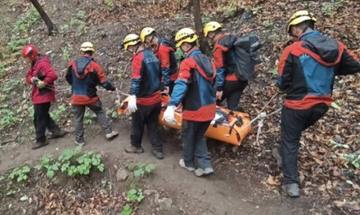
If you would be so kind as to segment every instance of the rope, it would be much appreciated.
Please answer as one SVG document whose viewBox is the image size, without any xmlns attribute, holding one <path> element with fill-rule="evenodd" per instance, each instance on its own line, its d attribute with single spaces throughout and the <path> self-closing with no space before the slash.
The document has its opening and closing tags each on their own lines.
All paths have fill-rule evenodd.
<svg viewBox="0 0 360 215">
<path fill-rule="evenodd" d="M 263 112 L 268 106 L 276 97 L 280 93 L 276 93 L 266 104 L 262 109 L 259 114 L 242 128 L 239 132 L 243 131 L 245 129 L 250 125 L 254 123 L 256 120 L 260 119 L 258 123 L 258 128 L 256 138 L 256 144 L 259 145 L 259 140 L 261 133 L 263 125 L 264 127 L 264 122 L 265 118 L 266 118 L 275 114 L 281 111 L 283 109 L 281 108 L 280 108 L 276 110 L 275 111 L 268 114 L 265 113 L 267 112 Z"/>
</svg>

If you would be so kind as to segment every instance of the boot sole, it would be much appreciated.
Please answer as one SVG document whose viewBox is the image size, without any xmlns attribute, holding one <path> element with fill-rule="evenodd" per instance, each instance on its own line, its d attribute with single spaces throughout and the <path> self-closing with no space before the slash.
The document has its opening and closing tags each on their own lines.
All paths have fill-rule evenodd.
<svg viewBox="0 0 360 215">
<path fill-rule="evenodd" d="M 32 150 L 35 150 L 43 147 L 49 145 L 48 141 L 47 143 L 45 143 L 39 146 L 33 147 L 32 146 Z"/>
<path fill-rule="evenodd" d="M 119 134 L 115 134 L 117 135 L 114 135 L 110 137 L 106 137 L 107 140 L 111 140 L 117 137 Z"/>
</svg>

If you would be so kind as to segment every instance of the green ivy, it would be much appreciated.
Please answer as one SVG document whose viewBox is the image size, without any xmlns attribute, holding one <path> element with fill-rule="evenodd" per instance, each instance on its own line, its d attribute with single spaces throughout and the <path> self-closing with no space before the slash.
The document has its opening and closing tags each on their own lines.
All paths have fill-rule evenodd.
<svg viewBox="0 0 360 215">
<path fill-rule="evenodd" d="M 30 167 L 28 166 L 24 166 L 20 168 L 16 168 L 10 173 L 9 178 L 12 180 L 16 180 L 17 182 L 26 181 L 28 178 L 30 170 Z"/>
</svg>

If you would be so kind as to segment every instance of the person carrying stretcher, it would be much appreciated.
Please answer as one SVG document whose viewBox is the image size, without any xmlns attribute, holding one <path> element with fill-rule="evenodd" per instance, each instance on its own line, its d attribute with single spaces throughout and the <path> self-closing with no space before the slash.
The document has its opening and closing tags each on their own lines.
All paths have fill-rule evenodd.
<svg viewBox="0 0 360 215">
<path fill-rule="evenodd" d="M 144 151 L 141 145 L 145 124 L 147 127 L 150 141 L 152 145 L 152 154 L 159 159 L 163 159 L 162 146 L 160 139 L 160 135 L 158 127 L 158 120 L 161 109 L 161 96 L 160 92 L 161 72 L 159 60 L 156 57 L 150 50 L 145 49 L 139 36 L 135 34 L 130 34 L 125 37 L 123 43 L 124 49 L 131 53 L 133 55 L 132 60 L 132 76 L 130 98 L 128 104 L 128 110 L 133 113 L 132 118 L 131 146 L 124 149 L 128 153 L 143 153 Z"/>
<path fill-rule="evenodd" d="M 175 36 L 176 45 L 185 53 L 186 57 L 181 63 L 178 78 L 175 82 L 175 86 L 166 110 L 164 113 L 164 120 L 170 124 L 176 124 L 175 115 L 175 108 L 181 103 L 183 107 L 182 118 L 182 131 L 183 153 L 183 159 L 180 158 L 179 165 L 189 171 L 195 171 L 195 175 L 200 177 L 214 172 L 205 140 L 204 135 L 215 115 L 216 107 L 214 83 L 216 73 L 215 68 L 208 57 L 201 53 L 196 44 L 198 37 L 192 29 L 188 28 L 182 28 Z M 195 154 L 198 161 L 198 169 L 195 170 Z"/>
<path fill-rule="evenodd" d="M 147 44 L 153 48 L 154 48 L 154 53 L 159 60 L 161 65 L 161 69 L 163 74 L 168 74 L 170 78 L 169 79 L 164 77 L 162 81 L 161 88 L 162 91 L 167 94 L 171 94 L 174 86 L 174 83 L 178 76 L 178 71 L 176 59 L 175 54 L 176 47 L 173 46 L 170 41 L 169 41 L 164 38 L 160 38 L 156 32 L 154 28 L 146 27 L 141 31 L 140 35 L 142 42 Z"/>
</svg>

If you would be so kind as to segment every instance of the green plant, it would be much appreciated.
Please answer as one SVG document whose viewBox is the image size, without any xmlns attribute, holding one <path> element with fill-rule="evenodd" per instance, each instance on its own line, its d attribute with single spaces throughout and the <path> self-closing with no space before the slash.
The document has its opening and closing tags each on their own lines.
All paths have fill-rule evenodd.
<svg viewBox="0 0 360 215">
<path fill-rule="evenodd" d="M 40 15 L 34 7 L 31 7 L 28 11 L 25 16 L 17 20 L 15 23 L 14 29 L 16 33 L 21 33 L 29 31 L 29 30 L 32 26 L 40 21 Z"/>
<path fill-rule="evenodd" d="M 10 51 L 15 52 L 16 52 L 20 51 L 27 42 L 25 39 L 21 39 L 17 37 L 15 38 L 13 38 L 8 44 L 8 45 L 10 49 Z"/>
<path fill-rule="evenodd" d="M 133 211 L 133 210 L 130 205 L 126 204 L 123 208 L 120 214 L 121 215 L 131 215 Z"/>
<path fill-rule="evenodd" d="M 107 110 L 106 114 L 112 118 L 115 119 L 119 117 L 118 113 L 116 112 L 118 111 L 112 110 Z"/>
<path fill-rule="evenodd" d="M 271 75 L 276 76 L 278 75 L 278 72 L 276 68 L 275 69 L 271 69 L 269 72 Z"/>
<path fill-rule="evenodd" d="M 65 116 L 64 115 L 67 111 L 66 107 L 64 105 L 60 105 L 56 108 L 58 109 L 53 110 L 50 114 L 51 118 L 57 123 L 55 124 L 59 124 L 61 119 L 63 119 L 61 118 Z"/>
<path fill-rule="evenodd" d="M 109 11 L 113 11 L 115 9 L 115 5 L 113 1 L 111 0 L 104 0 L 104 3 L 107 7 Z"/>
<path fill-rule="evenodd" d="M 262 10 L 264 8 L 261 6 L 259 6 L 252 9 L 253 14 L 256 14 Z"/>
<path fill-rule="evenodd" d="M 203 16 L 201 17 L 201 21 L 203 25 L 211 21 L 211 19 L 209 17 Z"/>
<path fill-rule="evenodd" d="M 143 193 L 141 189 L 132 189 L 128 191 L 126 197 L 127 201 L 133 202 L 137 202 L 140 203 L 144 198 L 144 197 Z"/>
<path fill-rule="evenodd" d="M 3 63 L 1 61 L 0 64 L 0 78 L 4 76 L 5 74 L 5 67 Z"/>
<path fill-rule="evenodd" d="M 336 0 L 335 5 L 335 6 L 342 7 L 344 4 L 345 0 Z"/>
<path fill-rule="evenodd" d="M 269 21 L 271 20 L 265 20 L 264 22 L 263 20 L 263 25 L 265 28 L 269 28 L 273 27 L 273 24 Z"/>
<path fill-rule="evenodd" d="M 65 24 L 61 25 L 59 29 L 60 33 L 64 33 L 69 29 L 69 25 L 68 24 Z"/>
<path fill-rule="evenodd" d="M 6 108 L 6 106 L 0 108 L 0 131 L 2 132 L 6 129 L 20 122 L 20 119 L 12 109 Z"/>
<path fill-rule="evenodd" d="M 41 164 L 40 164 L 34 167 L 38 169 L 40 169 L 39 170 L 43 168 L 46 170 L 46 174 L 47 178 L 51 179 L 54 178 L 55 174 L 59 169 L 60 165 L 60 163 L 55 161 L 51 156 L 44 156 L 41 161 Z"/>
<path fill-rule="evenodd" d="M 82 10 L 79 10 L 77 13 L 77 17 L 81 18 L 85 17 L 86 12 Z"/>
<path fill-rule="evenodd" d="M 333 14 L 333 4 L 329 2 L 325 2 L 325 4 L 324 2 L 321 9 L 323 13 L 324 12 L 327 16 L 332 16 Z"/>
<path fill-rule="evenodd" d="M 360 153 L 358 152 L 353 152 L 355 153 L 347 154 L 339 154 L 341 158 L 345 160 L 346 162 L 351 164 L 357 169 L 359 169 L 360 167 Z"/>
<path fill-rule="evenodd" d="M 25 181 L 29 178 L 28 177 L 30 171 L 30 167 L 28 166 L 24 166 L 20 168 L 16 168 L 10 173 L 9 178 L 12 180 L 16 180 L 18 182 Z"/>
<path fill-rule="evenodd" d="M 84 21 L 77 19 L 72 18 L 70 24 L 71 26 L 75 26 L 84 25 L 85 24 Z"/>
<path fill-rule="evenodd" d="M 185 54 L 182 52 L 180 48 L 177 48 L 175 53 L 175 57 L 177 61 L 183 61 L 181 60 L 185 59 Z"/>
<path fill-rule="evenodd" d="M 142 177 L 146 175 L 147 174 L 149 174 L 155 170 L 155 165 L 153 164 L 146 164 L 140 163 L 136 168 L 134 172 L 134 176 L 137 177 Z"/>
</svg>

